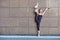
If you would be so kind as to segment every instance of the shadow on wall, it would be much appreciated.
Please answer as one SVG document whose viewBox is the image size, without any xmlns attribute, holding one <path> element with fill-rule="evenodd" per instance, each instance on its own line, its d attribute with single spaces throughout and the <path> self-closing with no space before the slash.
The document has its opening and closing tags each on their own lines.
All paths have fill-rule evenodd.
<svg viewBox="0 0 60 40">
<path fill-rule="evenodd" d="M 0 0 L 0 7 L 8 7 L 9 5 L 9 0 Z"/>
</svg>

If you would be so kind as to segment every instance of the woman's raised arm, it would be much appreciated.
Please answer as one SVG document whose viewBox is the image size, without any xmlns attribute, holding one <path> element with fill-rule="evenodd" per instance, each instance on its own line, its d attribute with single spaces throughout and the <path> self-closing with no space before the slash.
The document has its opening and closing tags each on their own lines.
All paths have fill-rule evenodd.
<svg viewBox="0 0 60 40">
<path fill-rule="evenodd" d="M 46 8 L 43 13 L 44 16 L 45 12 L 50 8 Z"/>
</svg>

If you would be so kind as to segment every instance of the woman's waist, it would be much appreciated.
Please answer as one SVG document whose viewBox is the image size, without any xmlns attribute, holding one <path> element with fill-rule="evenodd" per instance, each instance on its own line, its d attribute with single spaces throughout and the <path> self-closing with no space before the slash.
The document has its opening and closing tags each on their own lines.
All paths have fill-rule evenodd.
<svg viewBox="0 0 60 40">
<path fill-rule="evenodd" d="M 36 15 L 43 15 L 43 13 L 39 13 Z"/>
<path fill-rule="evenodd" d="M 38 14 L 37 14 L 37 16 L 43 16 Z"/>
</svg>

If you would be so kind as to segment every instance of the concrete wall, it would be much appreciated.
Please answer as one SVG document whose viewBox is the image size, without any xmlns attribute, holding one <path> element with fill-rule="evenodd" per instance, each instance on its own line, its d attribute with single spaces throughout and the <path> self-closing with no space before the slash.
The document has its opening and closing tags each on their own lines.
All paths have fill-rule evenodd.
<svg viewBox="0 0 60 40">
<path fill-rule="evenodd" d="M 36 34 L 37 32 L 36 25 L 34 19 L 34 11 L 33 13 L 34 9 L 35 8 L 33 8 L 38 1 L 40 5 L 39 6 L 40 8 L 44 7 L 43 8 L 47 7 L 51 7 L 50 8 L 43 17 L 41 23 L 41 29 L 40 27 L 41 31 L 41 34 L 60 34 L 60 0 L 0 0 L 0 34 Z"/>
</svg>

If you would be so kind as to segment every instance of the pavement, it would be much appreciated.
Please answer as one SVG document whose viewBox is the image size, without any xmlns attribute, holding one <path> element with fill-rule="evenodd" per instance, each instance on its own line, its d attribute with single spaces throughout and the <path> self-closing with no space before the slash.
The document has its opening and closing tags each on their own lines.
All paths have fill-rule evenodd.
<svg viewBox="0 0 60 40">
<path fill-rule="evenodd" d="M 11 36 L 9 35 L 0 35 L 0 40 L 60 40 L 60 36 L 22 36 L 14 35 L 16 36 L 12 35 Z"/>
</svg>

